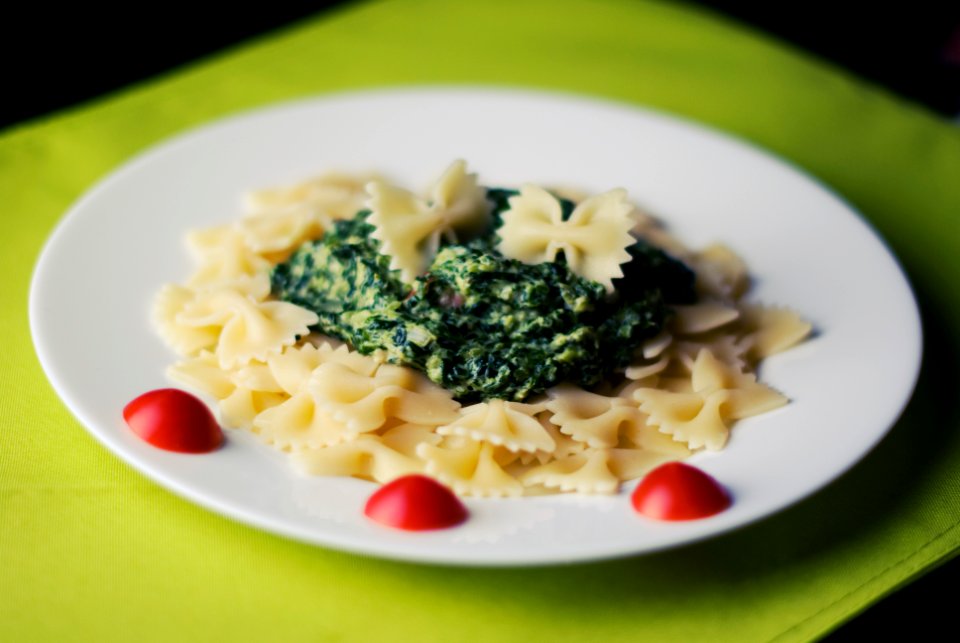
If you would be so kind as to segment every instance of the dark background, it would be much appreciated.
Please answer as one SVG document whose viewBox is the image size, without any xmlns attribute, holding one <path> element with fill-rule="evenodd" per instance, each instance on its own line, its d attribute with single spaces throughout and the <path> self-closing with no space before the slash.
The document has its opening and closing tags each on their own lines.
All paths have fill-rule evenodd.
<svg viewBox="0 0 960 643">
<path fill-rule="evenodd" d="M 4 62 L 0 97 L 0 128 L 75 104 L 136 81 L 150 77 L 249 38 L 283 26 L 322 10 L 329 10 L 345 2 L 301 2 L 274 0 L 251 11 L 232 7 L 207 14 L 185 6 L 128 4 L 109 9 L 82 3 L 55 10 L 45 3 L 19 7 L 16 19 L 5 19 L 0 46 Z M 732 0 L 702 0 L 704 4 L 797 45 L 947 116 L 960 114 L 960 2 L 894 4 L 843 14 L 837 6 L 866 3 L 821 3 L 814 0 L 761 3 Z"/>
<path fill-rule="evenodd" d="M 5 64 L 0 95 L 0 129 L 100 96 L 141 79 L 146 79 L 242 41 L 289 24 L 322 10 L 329 10 L 344 2 L 295 2 L 276 0 L 249 11 L 236 5 L 206 14 L 193 7 L 162 5 L 119 5 L 108 10 L 83 3 L 59 10 L 45 4 L 18 8 L 16 18 L 7 17 L 0 47 Z M 704 4 L 824 58 L 954 121 L 960 116 L 960 2 L 895 4 L 850 10 L 863 3 L 778 2 L 765 4 L 724 0 L 704 0 Z M 907 626 L 915 637 L 952 629 L 958 591 L 953 585 L 960 580 L 960 560 L 954 560 L 888 597 L 826 639 L 835 642 L 858 641 L 869 636 L 891 633 L 898 626 Z"/>
</svg>

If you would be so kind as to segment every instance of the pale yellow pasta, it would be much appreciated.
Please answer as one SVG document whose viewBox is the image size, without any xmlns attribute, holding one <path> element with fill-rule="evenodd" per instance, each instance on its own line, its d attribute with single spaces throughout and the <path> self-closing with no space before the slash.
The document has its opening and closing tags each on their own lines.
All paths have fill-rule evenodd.
<svg viewBox="0 0 960 643">
<path fill-rule="evenodd" d="M 316 449 L 355 439 L 358 434 L 336 419 L 328 412 L 317 404 L 312 395 L 308 391 L 302 390 L 283 402 L 259 413 L 252 422 L 253 430 L 267 443 L 284 450 Z"/>
<path fill-rule="evenodd" d="M 253 364 L 228 371 L 223 370 L 216 356 L 207 350 L 198 356 L 173 365 L 167 371 L 168 377 L 217 399 L 222 422 L 229 427 L 250 428 L 260 413 L 283 402 L 287 397 L 272 378 L 265 364 Z"/>
<path fill-rule="evenodd" d="M 583 455 L 577 454 L 568 456 L 543 465 L 537 466 L 522 474 L 521 480 L 524 484 L 539 485 L 564 491 L 595 494 L 612 494 L 618 490 L 620 481 L 609 466 L 610 449 L 597 449 Z"/>
<path fill-rule="evenodd" d="M 417 449 L 418 456 L 426 461 L 426 472 L 452 488 L 457 494 L 484 497 L 503 497 L 518 496 L 523 493 L 523 485 L 515 478 L 505 471 L 495 458 L 495 450 L 492 444 L 466 440 L 451 443 L 456 446 L 421 444 Z"/>
<path fill-rule="evenodd" d="M 429 266 L 442 239 L 461 242 L 486 229 L 492 219 L 484 191 L 462 161 L 455 161 L 422 197 L 372 176 L 326 175 L 291 186 L 248 193 L 245 217 L 238 223 L 192 232 L 187 241 L 198 268 L 186 286 L 165 285 L 155 299 L 151 316 L 162 338 L 185 358 L 168 369 L 171 378 L 216 399 L 224 426 L 248 429 L 266 443 L 289 454 L 297 469 L 313 475 L 349 475 L 384 483 L 411 472 L 430 475 L 462 495 L 500 497 L 559 492 L 610 493 L 662 463 L 686 458 L 701 449 L 723 449 L 735 421 L 778 408 L 789 401 L 750 372 L 760 360 L 808 337 L 812 327 L 791 311 L 743 302 L 750 280 L 743 260 L 719 243 L 692 253 L 657 222 L 628 202 L 622 189 L 594 196 L 577 195 L 575 208 L 566 222 L 557 196 L 530 184 L 510 199 L 499 233 L 501 253 L 528 263 L 554 261 L 561 250 L 571 270 L 611 290 L 635 237 L 643 237 L 686 262 L 695 271 L 699 303 L 673 307 L 669 325 L 636 349 L 633 363 L 589 391 L 568 383 L 549 388 L 545 398 L 525 403 L 491 399 L 462 408 L 452 395 L 412 369 L 385 363 L 386 354 L 363 355 L 336 340 L 310 333 L 318 315 L 299 306 L 270 299 L 269 270 L 307 240 L 319 238 L 335 222 L 366 206 L 382 251 L 410 283 Z"/>
<path fill-rule="evenodd" d="M 269 293 L 269 279 L 266 274 L 242 276 L 217 285 L 203 286 L 196 289 L 172 284 L 165 285 L 159 292 L 153 301 L 152 320 L 159 333 L 169 345 L 181 355 L 192 355 L 203 349 L 215 349 L 221 334 L 224 323 L 216 319 L 210 319 L 209 323 L 197 319 L 193 313 L 211 298 L 228 293 L 241 296 L 257 302 L 264 300 Z"/>
<path fill-rule="evenodd" d="M 354 371 L 339 362 L 322 363 L 312 374 L 308 386 L 318 404 L 352 431 L 360 433 L 373 431 L 382 427 L 389 417 L 413 424 L 446 424 L 456 419 L 459 406 L 448 393 L 419 374 L 407 368 L 384 364 L 374 373 L 368 376 Z"/>
<path fill-rule="evenodd" d="M 420 425 L 404 423 L 384 430 L 381 436 L 381 440 L 384 444 L 397 451 L 412 458 L 417 458 L 416 450 L 420 444 L 439 445 L 444 438 L 434 431 L 435 427 L 430 425 Z"/>
<path fill-rule="evenodd" d="M 258 415 L 253 423 L 253 428 L 264 441 L 284 450 L 296 450 L 308 448 L 321 448 L 356 438 L 359 433 L 334 416 L 323 402 L 325 398 L 321 397 L 321 404 L 315 396 L 316 390 L 308 386 L 314 371 L 323 363 L 335 363 L 362 375 L 372 375 L 380 365 L 373 360 L 342 346 L 335 349 L 329 344 L 324 343 L 317 346 L 310 344 L 287 348 L 282 353 L 271 355 L 267 361 L 270 372 L 279 386 L 292 397 L 281 404 Z"/>
<path fill-rule="evenodd" d="M 399 477 L 424 471 L 424 462 L 401 453 L 384 444 L 378 436 L 362 435 L 352 441 L 333 445 L 323 449 L 317 449 L 294 452 L 290 457 L 295 467 L 305 473 L 323 476 L 354 476 L 385 483 Z"/>
<path fill-rule="evenodd" d="M 176 316 L 177 324 L 192 327 L 221 327 L 217 340 L 216 352 L 222 368 L 227 369 L 254 359 L 264 361 L 273 353 L 278 353 L 309 333 L 309 327 L 319 320 L 315 313 L 290 303 L 276 301 L 258 302 L 253 298 L 231 290 L 222 290 L 201 293 Z"/>
<path fill-rule="evenodd" d="M 549 434 L 555 445 L 552 450 L 540 450 L 533 452 L 523 452 L 519 454 L 519 460 L 521 464 L 526 465 L 536 462 L 540 464 L 544 464 L 555 458 L 561 458 L 571 454 L 584 452 L 588 448 L 585 442 L 581 442 L 561 433 L 558 427 L 546 418 L 550 413 L 540 413 L 538 420 L 545 431 Z"/>
<path fill-rule="evenodd" d="M 174 284 L 165 284 L 154 299 L 152 314 L 154 325 L 164 341 L 180 355 L 193 355 L 202 349 L 215 347 L 221 328 L 219 324 L 201 326 L 180 324 L 176 319 L 186 306 L 196 299 L 196 291 Z"/>
<path fill-rule="evenodd" d="M 199 266 L 187 284 L 193 287 L 209 286 L 232 282 L 243 276 L 251 276 L 266 272 L 270 267 L 269 261 L 258 254 L 247 245 L 245 236 L 237 225 L 225 225 L 191 232 L 187 237 L 188 246 Z"/>
<path fill-rule="evenodd" d="M 320 348 L 311 344 L 304 344 L 284 348 L 282 352 L 271 354 L 267 359 L 267 364 L 279 386 L 288 394 L 293 395 L 300 392 L 313 371 L 322 363 L 322 353 Z"/>
<path fill-rule="evenodd" d="M 440 238 L 437 228 L 441 215 L 432 210 L 427 203 L 411 192 L 382 182 L 372 182 L 367 189 L 369 196 L 366 207 L 372 212 L 366 221 L 375 228 L 371 235 L 381 243 L 381 253 L 390 257 L 390 269 L 399 270 L 402 279 L 409 283 L 425 271 L 436 252 Z"/>
<path fill-rule="evenodd" d="M 482 232 L 489 222 L 489 207 L 486 202 L 486 191 L 478 185 L 476 174 L 466 172 L 466 163 L 462 160 L 456 160 L 447 169 L 430 191 L 430 203 L 433 210 L 442 213 L 442 220 L 437 229 L 451 240 L 468 239 Z"/>
<path fill-rule="evenodd" d="M 365 355 L 351 349 L 345 345 L 341 345 L 334 348 L 330 343 L 325 343 L 320 346 L 320 358 L 323 363 L 337 363 L 360 375 L 371 376 L 375 373 L 382 363 L 373 357 Z"/>
<path fill-rule="evenodd" d="M 221 400 L 227 397 L 236 389 L 237 385 L 234 381 L 234 372 L 222 369 L 215 355 L 209 351 L 201 351 L 197 356 L 178 362 L 166 369 L 168 377 L 194 390 L 199 391 L 216 399 Z"/>
<path fill-rule="evenodd" d="M 574 273 L 603 284 L 609 292 L 613 291 L 612 279 L 624 275 L 619 265 L 632 259 L 626 249 L 635 242 L 630 230 L 634 225 L 633 208 L 626 199 L 626 191 L 619 189 L 589 198 L 578 205 L 567 220 L 563 219 L 560 201 L 544 189 L 531 185 L 525 185 L 518 196 L 509 198 L 510 207 L 502 215 L 503 224 L 498 230 L 500 241 L 498 249 L 503 255 L 531 264 L 555 261 L 558 254 L 562 251 L 568 266 Z"/>
<path fill-rule="evenodd" d="M 724 389 L 728 390 L 728 397 L 724 405 L 724 416 L 730 419 L 740 419 L 769 411 L 784 405 L 788 402 L 786 397 L 767 386 L 758 382 L 754 374 L 744 372 L 734 364 L 725 363 L 717 358 L 708 350 L 702 350 L 693 366 L 691 377 L 691 383 L 693 390 L 703 395 Z"/>
<path fill-rule="evenodd" d="M 283 394 L 254 390 L 243 387 L 237 387 L 231 395 L 219 402 L 220 417 L 226 427 L 251 429 L 257 416 L 266 410 L 275 407 L 287 399 Z"/>
<path fill-rule="evenodd" d="M 489 209 L 482 189 L 478 187 L 475 175 L 467 174 L 464 161 L 455 161 L 442 176 L 432 191 L 432 198 L 429 202 L 404 189 L 377 180 L 366 186 L 369 197 L 365 205 L 371 212 L 366 222 L 375 227 L 370 236 L 380 241 L 380 252 L 390 258 L 390 268 L 400 271 L 403 281 L 410 282 L 425 271 L 436 253 L 441 237 L 454 241 L 460 234 L 468 238 L 485 227 L 489 219 Z"/>
<path fill-rule="evenodd" d="M 691 255 L 690 262 L 697 275 L 697 284 L 706 295 L 728 300 L 741 298 L 749 286 L 750 281 L 746 263 L 729 248 L 722 244 L 713 244 Z"/>
<path fill-rule="evenodd" d="M 743 307 L 744 321 L 749 330 L 752 343 L 751 352 L 755 359 L 761 359 L 784 350 L 798 343 L 810 335 L 812 331 L 812 324 L 803 320 L 793 311 L 785 308 L 769 307 L 757 305 L 748 305 Z"/>
<path fill-rule="evenodd" d="M 566 384 L 551 389 L 547 392 L 551 399 L 546 403 L 546 407 L 552 414 L 550 419 L 559 429 L 563 433 L 594 448 L 607 448 L 616 446 L 619 441 L 619 430 L 622 424 L 637 419 L 638 409 L 623 398 L 604 396 L 589 392 L 572 385 Z"/>
<path fill-rule="evenodd" d="M 613 395 L 627 400 L 634 405 L 636 404 L 634 393 L 641 388 L 660 388 L 661 375 L 653 375 L 642 379 L 636 380 L 625 379 L 623 383 L 612 391 Z"/>
<path fill-rule="evenodd" d="M 658 333 L 658 335 L 642 344 L 641 352 L 644 359 L 653 359 L 658 357 L 669 347 L 673 340 L 672 335 L 665 330 Z"/>
<path fill-rule="evenodd" d="M 721 332 L 717 334 L 707 334 L 694 340 L 684 340 L 676 342 L 671 348 L 669 356 L 674 359 L 688 371 L 692 371 L 694 363 L 701 351 L 706 350 L 723 362 L 742 370 L 746 367 L 746 358 L 753 342 L 748 338 Z"/>
<path fill-rule="evenodd" d="M 662 464 L 682 459 L 690 455 L 688 451 L 681 454 L 652 450 L 627 448 L 614 448 L 609 450 L 606 463 L 607 469 L 620 481 L 628 481 L 641 477 L 654 468 Z"/>
<path fill-rule="evenodd" d="M 305 210 L 315 217 L 327 228 L 333 220 L 349 218 L 362 208 L 365 197 L 364 187 L 370 182 L 378 179 L 377 175 L 371 174 L 350 175 L 339 173 L 327 173 L 311 179 L 287 186 L 251 191 L 244 196 L 245 219 L 288 213 L 291 210 Z"/>
<path fill-rule="evenodd" d="M 628 379 L 635 380 L 641 380 L 650 378 L 664 371 L 670 363 L 671 359 L 669 355 L 661 355 L 656 361 L 648 363 L 637 363 L 626 368 L 624 374 Z"/>
<path fill-rule="evenodd" d="M 731 323 L 740 316 L 740 311 L 735 307 L 716 301 L 707 301 L 695 304 L 673 307 L 675 314 L 672 320 L 671 325 L 675 332 L 679 334 L 698 334 L 716 329 Z"/>
<path fill-rule="evenodd" d="M 271 354 L 266 360 L 276 380 L 287 393 L 292 395 L 300 391 L 307 382 L 315 369 L 322 363 L 338 363 L 361 375 L 372 376 L 381 364 L 370 357 L 351 350 L 345 344 L 335 348 L 328 342 L 322 341 L 318 344 L 304 343 L 299 345 L 287 347 L 280 353 Z"/>
<path fill-rule="evenodd" d="M 293 251 L 306 241 L 320 237 L 323 233 L 324 227 L 320 217 L 308 208 L 300 207 L 283 212 L 246 217 L 239 224 L 246 246 L 261 255 L 266 255 L 277 261 L 283 260 Z"/>
<path fill-rule="evenodd" d="M 264 362 L 254 361 L 248 363 L 241 367 L 237 368 L 233 380 L 240 386 L 254 390 L 281 394 L 285 394 L 284 390 L 277 381 L 268 365 Z"/>
<path fill-rule="evenodd" d="M 685 374 L 680 376 L 658 376 L 656 389 L 677 393 L 693 393 L 693 388 L 689 374 Z"/>
<path fill-rule="evenodd" d="M 450 424 L 437 427 L 436 432 L 441 435 L 458 435 L 504 447 L 513 452 L 553 451 L 557 444 L 547 431 L 534 416 L 546 407 L 542 404 L 525 404 L 494 399 L 486 403 L 480 403 L 460 409 L 460 417 Z"/>
<path fill-rule="evenodd" d="M 660 431 L 656 425 L 650 422 L 648 417 L 644 412 L 639 412 L 620 426 L 619 440 L 616 446 L 622 448 L 629 448 L 656 451 L 674 455 L 679 458 L 688 456 L 691 452 L 684 444 L 675 440 L 670 436 Z"/>
<path fill-rule="evenodd" d="M 716 451 L 722 449 L 729 436 L 729 428 L 722 415 L 721 408 L 729 399 L 729 391 L 719 390 L 705 396 L 696 392 L 688 393 L 654 389 L 638 389 L 633 395 L 638 402 L 641 410 L 649 416 L 649 422 L 657 426 L 659 430 L 686 444 L 692 450 L 703 448 Z"/>
</svg>

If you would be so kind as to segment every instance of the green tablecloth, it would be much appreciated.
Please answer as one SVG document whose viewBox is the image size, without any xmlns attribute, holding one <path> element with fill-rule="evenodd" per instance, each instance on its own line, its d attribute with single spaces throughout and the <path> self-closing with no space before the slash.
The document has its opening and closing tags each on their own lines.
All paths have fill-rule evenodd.
<svg viewBox="0 0 960 643">
<path fill-rule="evenodd" d="M 688 6 L 624 1 L 537 0 L 452 3 L 436 0 L 355 4 L 88 106 L 7 131 L 0 138 L 0 184 L 7 237 L 0 259 L 7 286 L 0 290 L 0 332 L 5 339 L 0 412 L 0 640 L 176 640 L 469 641 L 804 640 L 821 634 L 954 553 L 960 543 L 960 444 L 956 372 L 960 322 L 957 258 L 960 254 L 960 133 L 926 112 L 760 35 Z M 928 353 L 918 392 L 893 433 L 858 467 L 814 498 L 757 525 L 706 543 L 656 555 L 596 564 L 524 570 L 452 569 L 387 562 L 298 544 L 218 517 L 154 485 L 100 447 L 67 412 L 47 383 L 32 350 L 25 313 L 29 278 L 42 243 L 66 208 L 97 179 L 150 144 L 209 119 L 269 102 L 355 87 L 465 82 L 552 88 L 623 100 L 675 112 L 741 135 L 792 160 L 834 187 L 870 219 L 901 258 L 922 302 Z"/>
</svg>

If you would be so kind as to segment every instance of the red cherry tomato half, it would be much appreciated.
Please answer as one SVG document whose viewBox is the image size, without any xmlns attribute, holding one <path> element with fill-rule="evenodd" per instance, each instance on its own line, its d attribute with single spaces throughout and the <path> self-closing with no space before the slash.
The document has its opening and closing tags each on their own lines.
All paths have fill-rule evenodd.
<svg viewBox="0 0 960 643">
<path fill-rule="evenodd" d="M 632 504 L 636 511 L 650 518 L 667 521 L 678 521 L 705 518 L 723 511 L 732 504 L 731 496 L 714 478 L 697 468 L 680 462 L 673 462 L 659 466 L 647 474 L 633 493 L 631 498 Z"/>
<path fill-rule="evenodd" d="M 146 393 L 134 399 L 123 410 L 124 419 L 132 430 L 141 438 L 152 445 L 165 450 L 187 453 L 206 453 L 218 448 L 224 440 L 223 432 L 208 407 L 193 395 L 177 389 L 158 389 Z"/>
<path fill-rule="evenodd" d="M 438 529 L 455 526 L 466 520 L 468 513 L 466 508 L 451 490 L 432 479 L 422 475 L 408 475 L 394 480 L 377 490 L 367 501 L 364 512 L 367 517 L 381 524 L 399 529 L 415 531 Z"/>
</svg>

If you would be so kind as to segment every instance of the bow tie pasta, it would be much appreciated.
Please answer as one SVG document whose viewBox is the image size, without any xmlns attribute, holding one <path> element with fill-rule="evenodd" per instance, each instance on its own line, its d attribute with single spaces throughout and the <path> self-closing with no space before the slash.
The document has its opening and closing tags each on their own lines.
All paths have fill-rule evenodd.
<svg viewBox="0 0 960 643">
<path fill-rule="evenodd" d="M 663 462 L 685 458 L 699 449 L 723 449 L 735 421 L 785 405 L 788 399 L 756 378 L 758 361 L 804 340 L 812 327 L 791 311 L 746 301 L 750 278 L 744 261 L 722 244 L 692 251 L 629 201 L 625 190 L 616 189 L 593 196 L 530 185 L 515 189 L 483 187 L 463 161 L 455 161 L 422 196 L 374 175 L 328 174 L 289 186 L 247 194 L 245 216 L 236 223 L 192 232 L 187 239 L 198 268 L 185 285 L 167 285 L 156 295 L 153 318 L 159 333 L 182 359 L 168 370 L 169 376 L 217 401 L 223 424 L 255 433 L 268 445 L 289 453 L 297 469 L 315 475 L 349 475 L 384 483 L 411 472 L 431 475 L 463 495 L 502 497 L 555 492 L 611 493 Z"/>
</svg>

